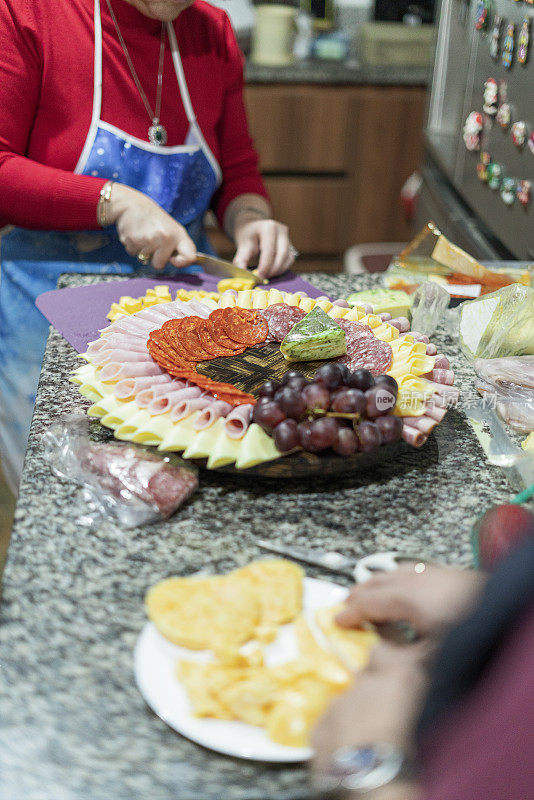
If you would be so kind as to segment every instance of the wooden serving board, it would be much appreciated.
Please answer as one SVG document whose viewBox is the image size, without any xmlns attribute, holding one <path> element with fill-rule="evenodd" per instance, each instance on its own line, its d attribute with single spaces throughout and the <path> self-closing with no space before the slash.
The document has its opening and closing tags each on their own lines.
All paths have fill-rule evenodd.
<svg viewBox="0 0 534 800">
<path fill-rule="evenodd" d="M 257 397 L 259 387 L 266 381 L 270 379 L 280 381 L 287 372 L 297 370 L 303 373 L 307 378 L 311 379 L 319 367 L 328 362 L 324 361 L 294 362 L 287 361 L 280 351 L 280 344 L 276 342 L 270 342 L 248 349 L 240 355 L 228 356 L 198 363 L 197 371 L 216 381 L 229 383 L 239 389 Z"/>
<path fill-rule="evenodd" d="M 309 476 L 329 476 L 367 469 L 381 463 L 395 461 L 402 453 L 413 452 L 413 448 L 401 441 L 385 445 L 370 453 L 357 453 L 349 457 L 344 457 L 329 451 L 319 455 L 302 451 L 240 471 L 230 464 L 215 471 L 230 473 L 234 475 L 251 476 L 274 479 L 302 478 Z M 214 380 L 229 383 L 246 392 L 256 396 L 260 385 L 270 379 L 280 381 L 287 372 L 294 370 L 300 371 L 309 379 L 313 378 L 315 371 L 327 361 L 287 362 L 280 351 L 280 343 L 272 342 L 248 349 L 242 354 L 200 362 L 197 366 L 198 371 Z M 195 461 L 200 467 L 205 466 L 206 459 Z"/>
</svg>

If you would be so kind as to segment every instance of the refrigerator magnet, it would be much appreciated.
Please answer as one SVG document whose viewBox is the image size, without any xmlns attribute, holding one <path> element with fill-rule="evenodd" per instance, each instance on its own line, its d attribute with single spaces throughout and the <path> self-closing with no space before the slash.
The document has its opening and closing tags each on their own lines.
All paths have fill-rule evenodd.
<svg viewBox="0 0 534 800">
<path fill-rule="evenodd" d="M 491 4 L 490 0 L 477 0 L 475 15 L 475 29 L 479 31 L 483 31 L 487 29 L 489 23 L 490 9 Z"/>
<path fill-rule="evenodd" d="M 520 64 L 524 65 L 527 60 L 530 35 L 530 19 L 525 17 L 522 22 L 518 42 L 517 58 Z"/>
<path fill-rule="evenodd" d="M 505 131 L 510 124 L 511 118 L 511 106 L 507 103 L 502 103 L 498 109 L 496 116 L 496 121 Z"/>
<path fill-rule="evenodd" d="M 484 99 L 483 109 L 486 114 L 490 116 L 496 116 L 498 105 L 498 88 L 497 81 L 492 78 L 488 78 L 484 84 L 483 101 Z"/>
<path fill-rule="evenodd" d="M 514 123 L 511 127 L 511 135 L 514 145 L 519 148 L 522 148 L 525 143 L 527 136 L 527 126 L 525 122 L 521 120 Z"/>
<path fill-rule="evenodd" d="M 525 207 L 529 205 L 531 197 L 531 182 L 527 180 L 519 180 L 516 190 L 517 196 L 518 201 Z"/>
<path fill-rule="evenodd" d="M 528 139 L 528 147 L 532 155 L 534 155 L 534 131 L 532 131 Z"/>
<path fill-rule="evenodd" d="M 495 162 L 493 162 L 488 165 L 487 170 L 488 174 L 488 178 L 487 182 L 489 187 L 493 190 L 499 189 L 501 183 L 502 173 L 502 168 L 500 164 Z"/>
<path fill-rule="evenodd" d="M 506 205 L 511 206 L 514 202 L 516 198 L 517 181 L 513 178 L 509 177 L 506 177 L 502 179 L 500 194 L 501 198 Z"/>
<path fill-rule="evenodd" d="M 514 48 L 515 24 L 507 24 L 506 34 L 504 38 L 503 47 L 501 58 L 501 62 L 504 67 L 508 69 L 512 66 Z"/>
<path fill-rule="evenodd" d="M 473 111 L 468 116 L 464 125 L 463 132 L 463 139 L 467 150 L 472 151 L 480 150 L 481 142 L 481 135 L 483 128 L 483 117 L 481 112 Z"/>
<path fill-rule="evenodd" d="M 481 151 L 480 156 L 480 161 L 477 165 L 477 174 L 479 179 L 483 182 L 488 182 L 488 167 L 491 162 L 491 157 L 489 151 Z"/>
<path fill-rule="evenodd" d="M 501 31 L 503 22 L 503 18 L 499 15 L 495 15 L 490 41 L 490 55 L 494 60 L 498 61 L 499 57 L 500 43 Z"/>
</svg>

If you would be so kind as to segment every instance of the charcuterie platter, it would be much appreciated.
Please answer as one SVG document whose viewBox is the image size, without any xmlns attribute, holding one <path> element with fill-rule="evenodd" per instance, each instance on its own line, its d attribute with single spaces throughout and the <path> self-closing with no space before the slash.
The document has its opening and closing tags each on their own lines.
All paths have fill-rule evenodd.
<svg viewBox="0 0 534 800">
<path fill-rule="evenodd" d="M 391 319 L 389 314 L 375 315 L 369 307 L 347 306 L 297 293 L 261 288 L 225 292 L 218 298 L 166 299 L 145 309 L 119 315 L 82 354 L 86 362 L 70 376 L 82 394 L 93 402 L 87 413 L 112 430 L 118 439 L 152 445 L 162 451 L 175 451 L 210 468 L 276 478 L 340 472 L 362 468 L 378 461 L 395 459 L 402 449 L 421 446 L 459 396 L 448 360 L 427 338 L 410 330 L 406 318 Z"/>
</svg>

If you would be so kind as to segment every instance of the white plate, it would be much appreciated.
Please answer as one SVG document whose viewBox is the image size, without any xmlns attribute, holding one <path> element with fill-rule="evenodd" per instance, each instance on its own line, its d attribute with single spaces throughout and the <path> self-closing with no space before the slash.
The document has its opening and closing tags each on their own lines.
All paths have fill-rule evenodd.
<svg viewBox="0 0 534 800">
<path fill-rule="evenodd" d="M 134 672 L 137 685 L 146 702 L 159 717 L 179 733 L 205 747 L 224 754 L 242 758 L 273 762 L 291 762 L 308 760 L 312 755 L 311 748 L 294 748 L 275 743 L 268 738 L 264 729 L 241 722 L 195 717 L 185 689 L 176 676 L 176 662 L 182 658 L 203 662 L 211 659 L 209 653 L 190 650 L 174 645 L 160 635 L 153 623 L 147 623 L 142 630 L 135 647 L 134 658 Z M 349 592 L 346 588 L 327 581 L 305 578 L 303 604 L 305 616 L 311 624 L 316 609 L 342 602 Z M 267 665 L 278 664 L 293 659 L 298 653 L 292 624 L 282 627 L 276 640 L 265 649 Z"/>
</svg>

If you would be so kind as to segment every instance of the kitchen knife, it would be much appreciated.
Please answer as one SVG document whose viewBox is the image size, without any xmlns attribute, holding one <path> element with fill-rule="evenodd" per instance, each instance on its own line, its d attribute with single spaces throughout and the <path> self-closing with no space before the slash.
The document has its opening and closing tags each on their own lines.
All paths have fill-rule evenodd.
<svg viewBox="0 0 534 800">
<path fill-rule="evenodd" d="M 354 579 L 354 571 L 357 561 L 334 551 L 328 552 L 298 548 L 272 544 L 262 540 L 256 542 L 259 547 L 297 561 L 320 567 L 329 571 Z"/>
<path fill-rule="evenodd" d="M 255 286 L 259 284 L 266 284 L 268 281 L 259 277 L 256 272 L 238 267 L 231 262 L 202 252 L 197 252 L 196 259 L 196 263 L 200 264 L 206 273 L 223 278 L 242 278 L 251 282 Z"/>
</svg>

